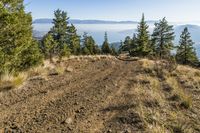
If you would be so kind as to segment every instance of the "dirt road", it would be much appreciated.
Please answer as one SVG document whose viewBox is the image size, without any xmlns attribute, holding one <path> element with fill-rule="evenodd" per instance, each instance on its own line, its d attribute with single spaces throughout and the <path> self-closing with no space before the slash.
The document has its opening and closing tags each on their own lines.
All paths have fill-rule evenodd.
<svg viewBox="0 0 200 133">
<path fill-rule="evenodd" d="M 122 61 L 115 58 L 106 56 L 101 58 L 88 58 L 72 59 L 62 62 L 61 65 L 64 68 L 72 68 L 63 73 L 47 75 L 42 78 L 37 76 L 29 79 L 19 88 L 7 91 L 0 92 L 0 132 L 29 133 L 91 133 L 136 133 L 175 132 L 185 133 L 189 132 L 200 133 L 200 102 L 199 98 L 200 90 L 200 70 L 180 65 L 175 72 L 169 73 L 165 71 L 161 74 L 154 70 L 156 64 L 152 60 L 126 61 Z"/>
<path fill-rule="evenodd" d="M 131 84 L 133 84 L 132 78 L 137 75 L 137 71 L 139 66 L 137 62 L 124 62 L 113 58 L 111 59 L 105 59 L 93 61 L 89 60 L 83 60 L 81 63 L 75 60 L 70 60 L 65 63 L 66 67 L 70 65 L 74 69 L 72 72 L 61 75 L 48 76 L 48 79 L 38 79 L 27 81 L 23 87 L 0 94 L 0 128 L 2 132 L 7 132 L 11 131 L 16 132 L 50 132 L 88 133 L 117 132 L 128 132 L 143 131 L 143 124 L 139 117 L 130 110 L 135 107 L 134 99 L 129 92 Z"/>
</svg>

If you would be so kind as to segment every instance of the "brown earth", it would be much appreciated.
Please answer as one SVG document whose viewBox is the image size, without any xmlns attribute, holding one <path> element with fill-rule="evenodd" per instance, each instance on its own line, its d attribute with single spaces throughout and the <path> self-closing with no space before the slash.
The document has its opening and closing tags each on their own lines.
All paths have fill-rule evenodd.
<svg viewBox="0 0 200 133">
<path fill-rule="evenodd" d="M 136 111 L 139 99 L 134 92 L 134 85 L 138 84 L 137 77 L 142 74 L 145 74 L 142 67 L 141 62 L 137 61 L 131 62 L 118 60 L 114 58 L 107 58 L 96 60 L 88 59 L 84 59 L 80 61 L 74 59 L 66 61 L 62 64 L 67 68 L 69 66 L 74 69 L 63 74 L 47 76 L 46 78 L 33 78 L 26 81 L 22 87 L 6 92 L 0 92 L 0 132 L 20 132 L 57 133 L 61 132 L 70 133 L 124 133 L 147 132 L 150 132 L 147 122 L 152 123 L 142 117 L 141 112 Z M 195 118 L 191 118 L 194 122 L 191 128 L 193 132 L 200 132 L 200 127 L 198 127 L 200 122 L 199 110 L 198 107 L 193 110 L 188 112 L 180 108 L 181 109 L 175 109 L 183 112 L 184 116 L 191 115 L 195 115 Z M 158 101 L 147 101 L 142 103 L 148 108 L 154 108 L 158 110 L 163 105 L 159 105 Z M 140 83 L 147 87 L 150 81 L 142 80 Z M 166 100 L 169 94 L 164 91 L 162 91 L 164 99 Z M 167 109 L 173 110 L 173 106 L 169 102 Z M 170 124 L 164 128 L 170 132 Z M 159 125 L 163 125 L 163 123 L 159 123 L 159 120 L 155 120 Z M 179 118 L 173 121 L 177 122 Z M 199 100 L 196 104 L 200 104 Z M 163 114 L 167 113 L 159 112 Z M 160 132 L 163 129 L 159 129 Z"/>
</svg>

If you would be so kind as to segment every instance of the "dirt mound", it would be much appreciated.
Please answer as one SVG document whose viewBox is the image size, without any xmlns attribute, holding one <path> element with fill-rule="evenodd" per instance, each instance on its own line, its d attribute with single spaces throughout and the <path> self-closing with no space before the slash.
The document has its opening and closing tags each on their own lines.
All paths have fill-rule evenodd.
<svg viewBox="0 0 200 133">
<path fill-rule="evenodd" d="M 62 66 L 66 66 L 66 69 L 63 74 L 49 74 L 45 79 L 36 77 L 26 81 L 26 82 L 21 88 L 0 92 L 0 132 L 39 132 L 43 133 L 47 132 L 86 133 L 110 133 L 122 133 L 145 132 L 178 131 L 184 131 L 200 132 L 200 101 L 197 94 L 200 94 L 200 91 L 197 86 L 200 84 L 196 84 L 197 88 L 187 89 L 188 85 L 186 84 L 179 84 L 181 81 L 177 75 L 181 75 L 181 72 L 177 70 L 176 74 L 173 76 L 160 83 L 160 80 L 153 71 L 145 71 L 151 64 L 145 65 L 144 61 L 136 61 L 132 62 L 128 61 L 121 61 L 114 57 L 84 58 L 73 58 L 62 63 Z M 183 99 L 183 94 L 179 95 L 178 90 L 176 95 L 180 96 L 180 100 L 174 100 L 170 99 L 179 88 L 193 96 L 192 108 L 181 108 L 179 105 L 187 103 L 187 98 Z M 173 86 L 171 78 L 176 79 L 177 83 L 177 86 Z M 165 90 L 167 84 L 172 91 Z M 189 126 L 185 126 L 185 121 L 186 119 Z M 184 81 L 190 79 L 186 77 Z"/>
</svg>

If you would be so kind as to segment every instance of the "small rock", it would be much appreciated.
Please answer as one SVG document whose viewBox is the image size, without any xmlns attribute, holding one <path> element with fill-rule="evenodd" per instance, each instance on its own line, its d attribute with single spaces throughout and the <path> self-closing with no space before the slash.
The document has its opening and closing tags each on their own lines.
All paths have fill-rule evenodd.
<svg viewBox="0 0 200 133">
<path fill-rule="evenodd" d="M 86 108 L 84 107 L 79 108 L 82 110 L 83 110 Z"/>
<path fill-rule="evenodd" d="M 72 131 L 72 128 L 70 127 L 68 127 L 68 130 Z"/>
<path fill-rule="evenodd" d="M 110 63 L 113 65 L 117 64 L 113 61 Z"/>
<path fill-rule="evenodd" d="M 183 84 L 186 82 L 184 80 L 180 80 L 180 83 Z"/>
<path fill-rule="evenodd" d="M 129 129 L 125 129 L 124 133 L 131 133 L 131 130 Z"/>
<path fill-rule="evenodd" d="M 150 84 L 150 81 L 146 80 L 141 80 L 140 83 L 143 84 Z"/>
<path fill-rule="evenodd" d="M 60 74 L 54 69 L 53 69 L 49 71 L 49 76 L 53 76 L 58 75 Z"/>
<path fill-rule="evenodd" d="M 78 102 L 75 102 L 74 105 L 78 105 Z"/>
<path fill-rule="evenodd" d="M 65 71 L 68 72 L 73 72 L 73 68 L 70 66 L 68 67 L 67 67 Z"/>
<path fill-rule="evenodd" d="M 163 84 L 163 90 L 169 92 L 170 92 L 174 89 L 172 87 L 167 84 Z"/>
<path fill-rule="evenodd" d="M 80 110 L 76 110 L 75 113 L 80 113 L 81 111 Z"/>
<path fill-rule="evenodd" d="M 112 130 L 110 129 L 106 132 L 108 133 L 112 133 Z"/>
<path fill-rule="evenodd" d="M 65 121 L 65 123 L 70 124 L 73 122 L 72 118 L 67 118 Z"/>
</svg>

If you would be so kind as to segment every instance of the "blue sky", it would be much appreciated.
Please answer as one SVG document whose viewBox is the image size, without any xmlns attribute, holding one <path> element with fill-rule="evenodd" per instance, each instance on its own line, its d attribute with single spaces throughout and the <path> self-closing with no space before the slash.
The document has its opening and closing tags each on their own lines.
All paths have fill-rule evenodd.
<svg viewBox="0 0 200 133">
<path fill-rule="evenodd" d="M 143 12 L 145 13 L 146 19 L 151 20 L 157 20 L 163 17 L 167 17 L 168 21 L 175 22 L 183 22 L 200 21 L 200 0 L 25 0 L 24 2 L 26 6 L 26 12 L 32 12 L 33 19 L 42 18 L 53 18 L 53 11 L 59 8 L 65 11 L 67 11 L 70 18 L 75 19 L 89 19 L 112 20 L 139 20 Z"/>
</svg>

